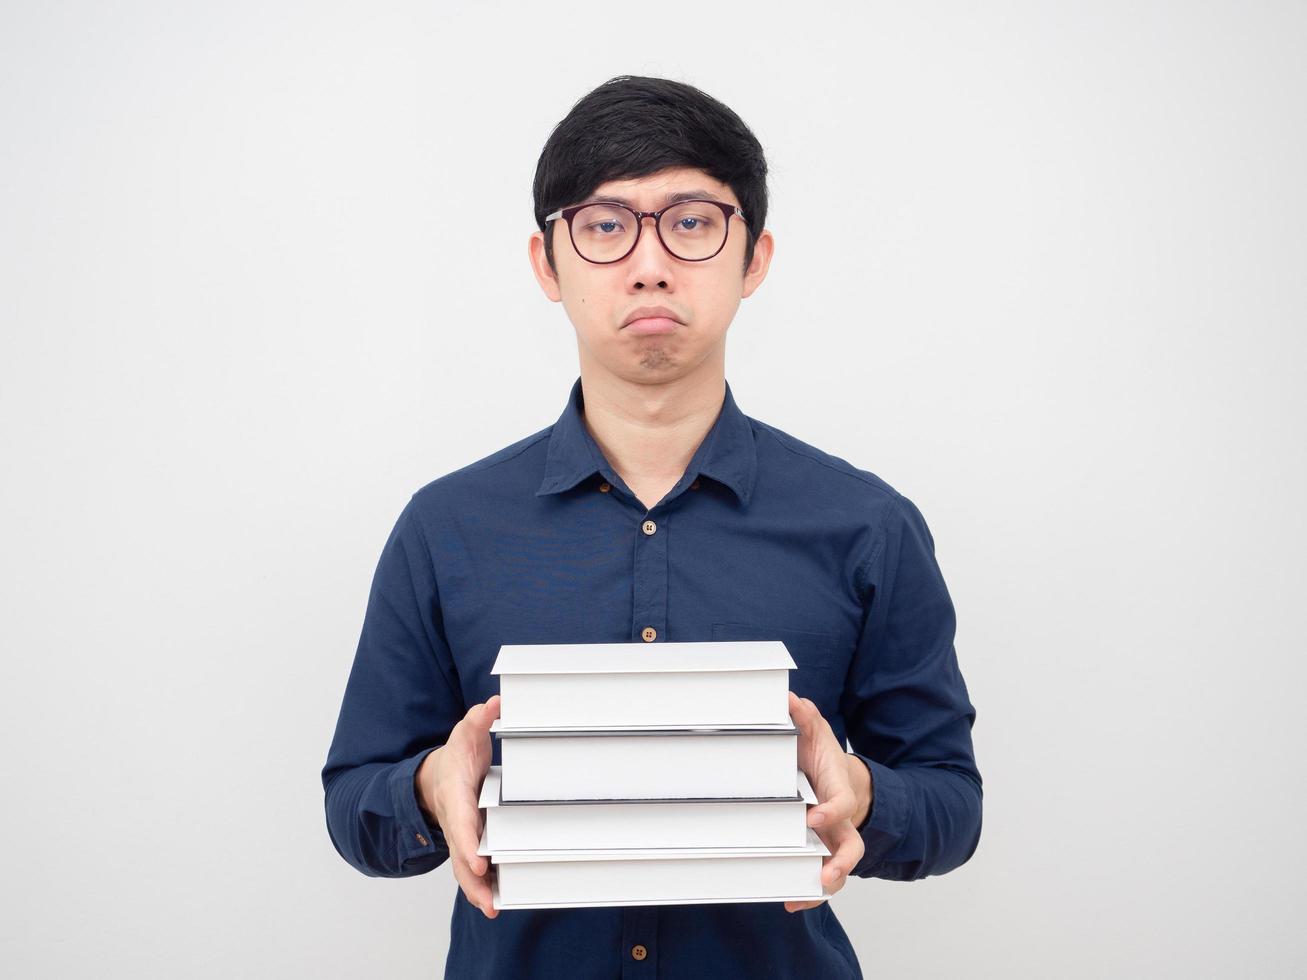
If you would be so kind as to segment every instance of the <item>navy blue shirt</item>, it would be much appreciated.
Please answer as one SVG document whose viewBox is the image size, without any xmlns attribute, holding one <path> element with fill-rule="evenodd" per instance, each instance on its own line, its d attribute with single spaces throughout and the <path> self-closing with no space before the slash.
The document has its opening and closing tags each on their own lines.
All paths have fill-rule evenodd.
<svg viewBox="0 0 1307 980">
<path fill-rule="evenodd" d="M 449 857 L 441 829 L 426 822 L 415 795 L 414 772 L 471 707 L 499 692 L 491 667 L 502 644 L 780 639 L 797 662 L 790 688 L 815 702 L 837 736 L 871 771 L 875 801 L 860 830 L 866 853 L 850 877 L 908 880 L 945 873 L 967 861 L 978 845 L 983 790 L 970 739 L 975 715 L 954 650 L 955 614 L 925 521 L 915 505 L 873 474 L 741 413 L 726 383 L 721 411 L 679 480 L 654 507 L 646 509 L 608 462 L 583 422 L 583 390 L 579 377 L 556 424 L 419 488 L 407 503 L 382 550 L 332 744 L 322 773 L 328 831 L 342 858 L 365 875 L 403 878 L 432 871 Z M 778 902 L 504 911 L 488 920 L 451 881 L 455 894 L 446 975 L 459 978 L 860 978 L 855 952 L 829 903 L 791 914 Z"/>
</svg>

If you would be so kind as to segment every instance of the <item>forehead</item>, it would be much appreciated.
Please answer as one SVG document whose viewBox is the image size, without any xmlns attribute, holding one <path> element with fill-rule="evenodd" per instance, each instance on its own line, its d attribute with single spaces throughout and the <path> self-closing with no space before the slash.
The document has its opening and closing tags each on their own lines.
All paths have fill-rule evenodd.
<svg viewBox="0 0 1307 980">
<path fill-rule="evenodd" d="M 609 181 L 600 184 L 585 201 L 604 200 L 627 204 L 641 210 L 655 210 L 674 197 L 682 197 L 688 193 L 733 204 L 739 203 L 729 186 L 715 179 L 700 169 L 684 167 L 666 169 L 643 177 Z"/>
</svg>

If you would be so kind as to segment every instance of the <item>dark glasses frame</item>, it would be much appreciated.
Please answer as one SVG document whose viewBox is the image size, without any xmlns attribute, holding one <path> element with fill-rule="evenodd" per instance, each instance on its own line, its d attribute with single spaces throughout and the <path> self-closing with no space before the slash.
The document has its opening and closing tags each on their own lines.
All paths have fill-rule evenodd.
<svg viewBox="0 0 1307 980">
<path fill-rule="evenodd" d="M 730 218 L 737 214 L 743 221 L 745 217 L 739 206 L 709 199 L 693 199 L 686 201 L 675 201 L 657 211 L 640 211 L 622 204 L 606 201 L 594 201 L 557 210 L 545 217 L 545 223 L 561 218 L 566 222 L 570 240 L 577 255 L 592 264 L 611 264 L 622 261 L 630 255 L 638 245 L 643 228 L 643 221 L 647 216 L 654 219 L 656 236 L 664 249 L 671 256 L 681 261 L 694 262 L 706 261 L 715 257 L 722 250 L 729 239 Z M 684 258 L 673 251 L 662 236 L 660 224 L 661 216 L 668 210 L 689 203 L 696 203 L 715 206 L 723 212 L 726 232 L 717 250 L 710 255 L 695 259 Z M 605 261 L 594 260 L 587 257 L 577 247 L 572 230 L 572 218 L 583 209 L 596 205 L 602 205 L 624 209 L 635 216 L 636 235 L 629 250 L 618 258 Z"/>
</svg>

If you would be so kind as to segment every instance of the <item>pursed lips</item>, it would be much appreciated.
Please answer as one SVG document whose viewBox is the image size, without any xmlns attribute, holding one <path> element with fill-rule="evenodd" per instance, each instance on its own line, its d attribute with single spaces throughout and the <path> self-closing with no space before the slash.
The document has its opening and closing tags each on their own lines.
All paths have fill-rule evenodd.
<svg viewBox="0 0 1307 980">
<path fill-rule="evenodd" d="M 673 331 L 681 322 L 673 311 L 664 307 L 648 307 L 635 310 L 622 328 L 631 328 L 634 333 L 663 333 Z"/>
</svg>

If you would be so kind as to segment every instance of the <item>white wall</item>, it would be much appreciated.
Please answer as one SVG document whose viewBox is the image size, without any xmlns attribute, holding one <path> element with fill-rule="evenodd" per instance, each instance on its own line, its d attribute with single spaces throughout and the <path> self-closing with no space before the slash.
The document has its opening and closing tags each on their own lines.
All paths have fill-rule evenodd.
<svg viewBox="0 0 1307 980">
<path fill-rule="evenodd" d="M 434 976 L 443 968 L 454 881 L 447 867 L 411 881 L 365 879 L 336 856 L 324 827 L 319 779 L 378 553 L 401 507 L 417 486 L 553 422 L 578 368 L 570 324 L 540 293 L 525 262 L 535 160 L 552 126 L 589 88 L 622 71 L 694 82 L 740 112 L 770 153 L 776 254 L 769 278 L 732 325 L 727 374 L 743 411 L 878 473 L 922 506 L 959 610 L 958 654 L 979 713 L 973 734 L 986 791 L 985 833 L 975 858 L 953 874 L 910 884 L 854 879 L 834 902 L 869 975 L 908 977 L 1292 976 L 1306 969 L 1302 760 L 1305 414 L 1307 8 L 1295 3 L 838 4 L 794 16 L 793 5 L 479 5 L 314 3 L 5 4 L 0 11 L 0 592 L 3 891 L 0 958 L 10 976 Z"/>
</svg>

